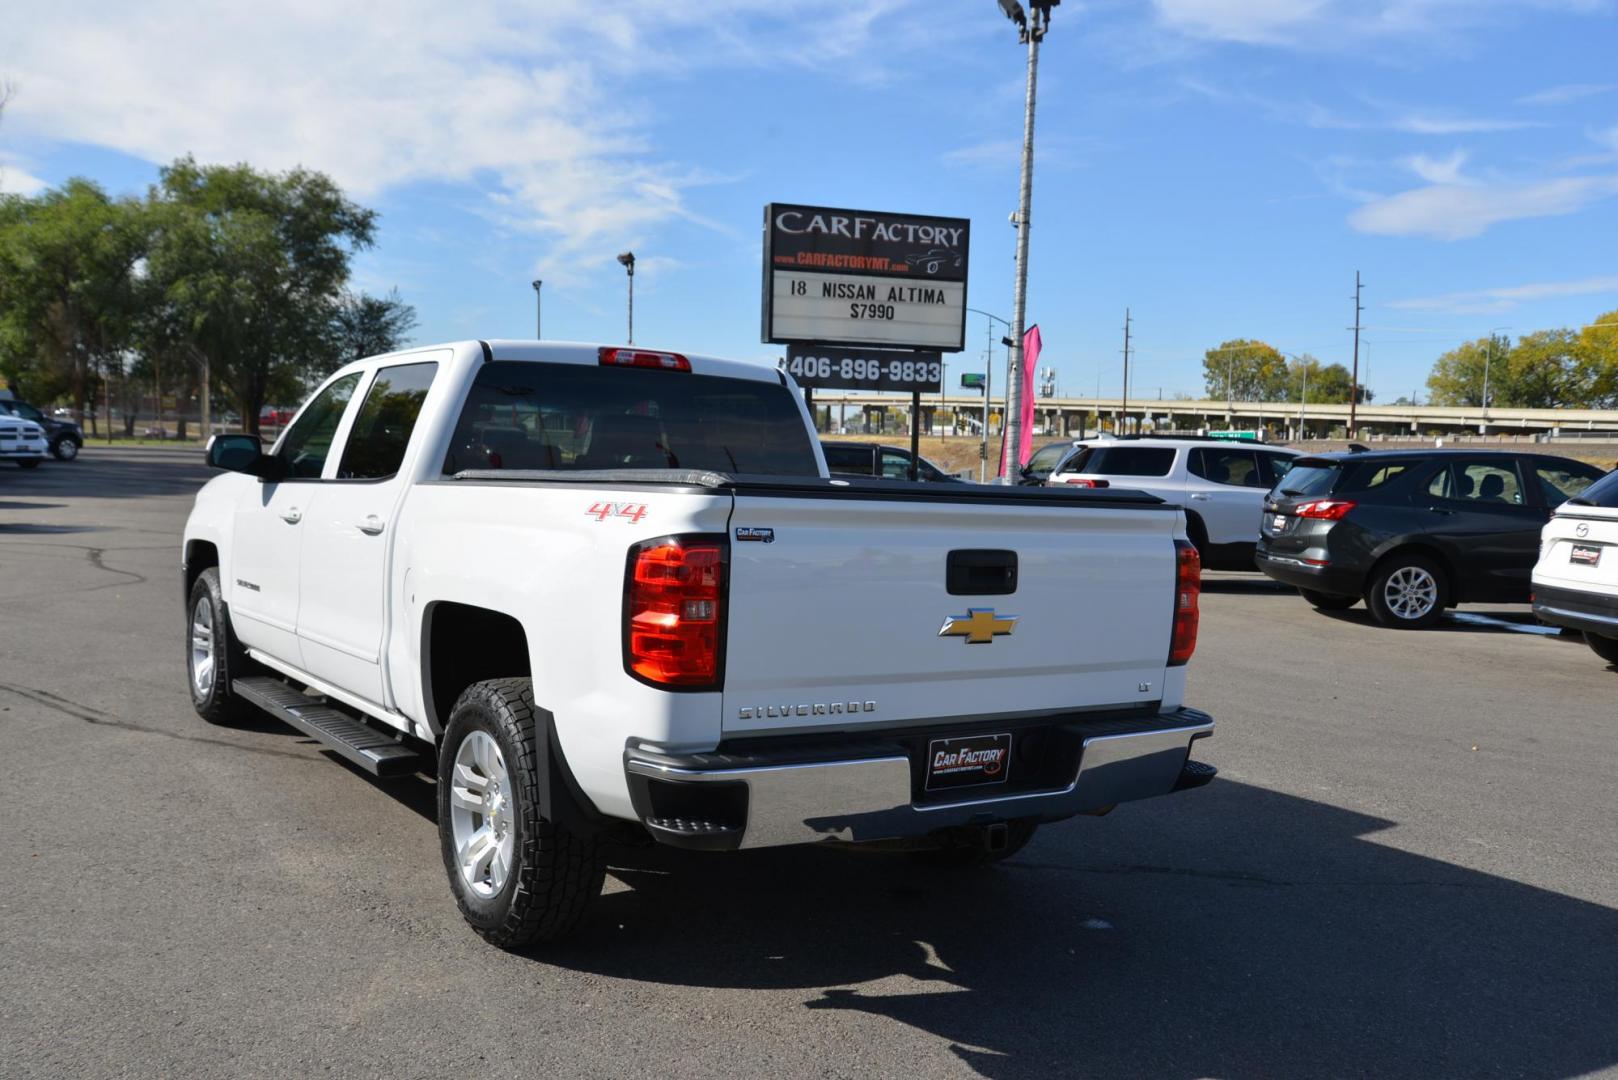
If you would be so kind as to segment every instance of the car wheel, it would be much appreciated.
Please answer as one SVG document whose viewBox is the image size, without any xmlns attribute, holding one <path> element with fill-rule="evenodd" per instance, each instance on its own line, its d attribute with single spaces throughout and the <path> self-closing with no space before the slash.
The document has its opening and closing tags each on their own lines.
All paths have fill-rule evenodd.
<svg viewBox="0 0 1618 1080">
<path fill-rule="evenodd" d="M 1585 633 L 1585 640 L 1596 654 L 1603 660 L 1610 664 L 1618 664 L 1618 639 L 1587 633 Z"/>
<path fill-rule="evenodd" d="M 60 461 L 73 461 L 79 456 L 80 446 L 78 442 L 70 438 L 63 438 L 56 441 L 51 447 L 53 455 Z"/>
<path fill-rule="evenodd" d="M 973 826 L 956 832 L 944 846 L 915 853 L 918 859 L 928 865 L 943 868 L 965 868 L 986 865 L 1006 860 L 1019 853 L 1032 839 L 1037 829 L 1037 823 L 1021 819 L 1006 822 L 1006 843 L 1000 850 L 990 850 L 986 826 Z"/>
<path fill-rule="evenodd" d="M 1366 596 L 1367 605 L 1378 622 L 1387 627 L 1402 629 L 1422 629 L 1431 627 L 1439 621 L 1449 600 L 1444 572 L 1433 560 L 1417 553 L 1401 554 L 1396 553 L 1380 564 L 1373 574 Z"/>
<path fill-rule="evenodd" d="M 235 696 L 231 689 L 231 679 L 248 673 L 251 663 L 232 632 L 222 599 L 217 568 L 210 567 L 200 574 L 193 586 L 187 608 L 186 667 L 193 706 L 199 716 L 210 723 L 224 725 L 234 724 L 255 715 L 256 707 Z"/>
<path fill-rule="evenodd" d="M 1318 610 L 1327 611 L 1335 611 L 1349 609 L 1359 602 L 1359 597 L 1324 593 L 1299 587 L 1298 592 L 1306 601 Z"/>
<path fill-rule="evenodd" d="M 442 857 L 457 903 L 466 921 L 491 944 L 508 949 L 561 938 L 575 928 L 601 891 L 604 877 L 603 845 L 597 837 L 581 835 L 541 815 L 541 758 L 536 749 L 537 721 L 530 679 L 500 679 L 473 684 L 457 699 L 444 734 L 438 762 L 439 821 Z"/>
</svg>

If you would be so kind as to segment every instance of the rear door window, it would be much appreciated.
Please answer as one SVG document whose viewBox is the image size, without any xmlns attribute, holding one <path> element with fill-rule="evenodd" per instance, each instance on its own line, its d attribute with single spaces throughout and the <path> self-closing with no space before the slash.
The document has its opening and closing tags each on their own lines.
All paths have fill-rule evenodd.
<svg viewBox="0 0 1618 1080">
<path fill-rule="evenodd" d="M 817 460 L 797 399 L 781 382 L 649 369 L 602 367 L 596 365 L 495 360 L 481 365 L 463 408 L 443 468 L 450 474 L 466 469 L 551 469 L 574 470 L 673 469 L 764 475 L 818 476 Z"/>
<path fill-rule="evenodd" d="M 1058 443 L 1043 447 L 1032 455 L 1023 471 L 1031 476 L 1046 478 L 1054 471 L 1071 449 L 1070 444 Z"/>
<path fill-rule="evenodd" d="M 1272 486 L 1265 482 L 1255 451 L 1243 448 L 1203 447 L 1192 451 L 1189 466 L 1194 474 L 1215 483 L 1233 486 L 1267 488 Z"/>
<path fill-rule="evenodd" d="M 829 472 L 835 473 L 859 475 L 871 475 L 873 471 L 873 452 L 871 447 L 823 445 L 822 449 L 824 454 Z"/>
<path fill-rule="evenodd" d="M 1494 505 L 1525 505 L 1524 490 L 1516 463 L 1509 460 L 1461 460 L 1451 462 L 1433 476 L 1428 485 L 1428 494 L 1445 500 L 1464 503 L 1474 507 Z"/>
<path fill-rule="evenodd" d="M 398 472 L 417 419 L 438 368 L 436 362 L 385 367 L 378 370 L 350 430 L 337 472 L 338 479 L 381 479 L 393 476 Z"/>
</svg>

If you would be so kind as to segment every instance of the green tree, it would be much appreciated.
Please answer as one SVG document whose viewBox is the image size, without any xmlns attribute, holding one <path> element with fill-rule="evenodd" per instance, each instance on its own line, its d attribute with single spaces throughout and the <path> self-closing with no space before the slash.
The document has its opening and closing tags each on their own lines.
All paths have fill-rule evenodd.
<svg viewBox="0 0 1618 1080">
<path fill-rule="evenodd" d="M 1490 401 L 1500 402 L 1502 389 L 1496 378 L 1505 374 L 1503 360 L 1511 348 L 1510 338 L 1503 335 L 1493 335 L 1462 344 L 1440 356 L 1435 363 L 1426 383 L 1431 404 L 1439 406 L 1455 406 L 1477 407 L 1482 404 L 1486 369 L 1489 379 Z"/>
<path fill-rule="evenodd" d="M 1249 401 L 1271 401 L 1283 399 L 1287 391 L 1288 373 L 1286 359 L 1273 347 L 1259 340 L 1233 339 L 1206 351 L 1204 361 L 1207 398 Z"/>
<path fill-rule="evenodd" d="M 1587 405 L 1591 407 L 1610 408 L 1618 407 L 1618 309 L 1600 315 L 1580 330 L 1576 347 L 1577 361 L 1580 371 L 1580 378 L 1588 397 Z"/>
<path fill-rule="evenodd" d="M 138 199 L 114 199 L 89 180 L 75 179 L 35 197 L 0 196 L 0 369 L 12 384 L 41 399 L 67 393 L 81 417 L 97 373 L 121 372 L 139 314 L 141 286 L 137 268 L 149 250 L 149 223 Z"/>
<path fill-rule="evenodd" d="M 187 156 L 164 169 L 149 198 L 161 224 L 149 269 L 169 308 L 165 333 L 175 335 L 190 355 L 210 360 L 212 374 L 239 406 L 245 428 L 256 433 L 260 409 L 274 397 L 299 398 L 305 385 L 345 362 L 333 327 L 348 277 L 351 254 L 373 243 L 376 214 L 347 200 L 336 184 L 320 173 L 299 169 L 280 174 L 262 173 L 246 165 L 200 166 Z"/>
<path fill-rule="evenodd" d="M 416 315 L 414 307 L 403 302 L 395 288 L 387 296 L 379 298 L 363 294 L 345 293 L 335 306 L 332 329 L 338 354 L 344 363 L 370 356 L 396 351 L 408 343 L 410 333 L 416 326 Z"/>
<path fill-rule="evenodd" d="M 1488 386 L 1487 404 L 1491 407 L 1550 408 L 1587 406 L 1593 399 L 1599 379 L 1579 334 L 1566 330 L 1544 330 L 1521 336 L 1514 345 L 1507 336 L 1497 335 L 1464 343 L 1439 357 L 1427 381 L 1431 402 L 1436 405 L 1480 407 L 1484 404 L 1484 385 Z"/>
</svg>

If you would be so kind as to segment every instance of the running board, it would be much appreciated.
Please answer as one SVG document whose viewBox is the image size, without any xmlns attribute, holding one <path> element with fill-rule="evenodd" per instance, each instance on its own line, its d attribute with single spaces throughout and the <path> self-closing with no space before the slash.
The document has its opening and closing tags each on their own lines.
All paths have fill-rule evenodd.
<svg viewBox="0 0 1618 1080">
<path fill-rule="evenodd" d="M 234 694 L 322 743 L 357 766 L 378 777 L 410 776 L 427 766 L 422 755 L 349 715 L 298 691 L 279 679 L 266 676 L 236 678 L 231 685 Z"/>
</svg>

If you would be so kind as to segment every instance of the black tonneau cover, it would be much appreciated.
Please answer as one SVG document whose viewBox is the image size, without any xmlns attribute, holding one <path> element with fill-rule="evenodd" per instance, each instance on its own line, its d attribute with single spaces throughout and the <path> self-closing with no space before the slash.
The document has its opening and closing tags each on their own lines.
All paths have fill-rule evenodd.
<svg viewBox="0 0 1618 1080">
<path fill-rule="evenodd" d="M 942 484 L 883 478 L 839 477 L 835 478 L 729 474 L 719 472 L 671 469 L 551 470 L 470 469 L 453 474 L 453 481 L 550 483 L 607 486 L 645 485 L 779 497 L 824 498 L 1003 505 L 1061 505 L 1081 507 L 1177 508 L 1154 495 L 1130 489 Z"/>
</svg>

